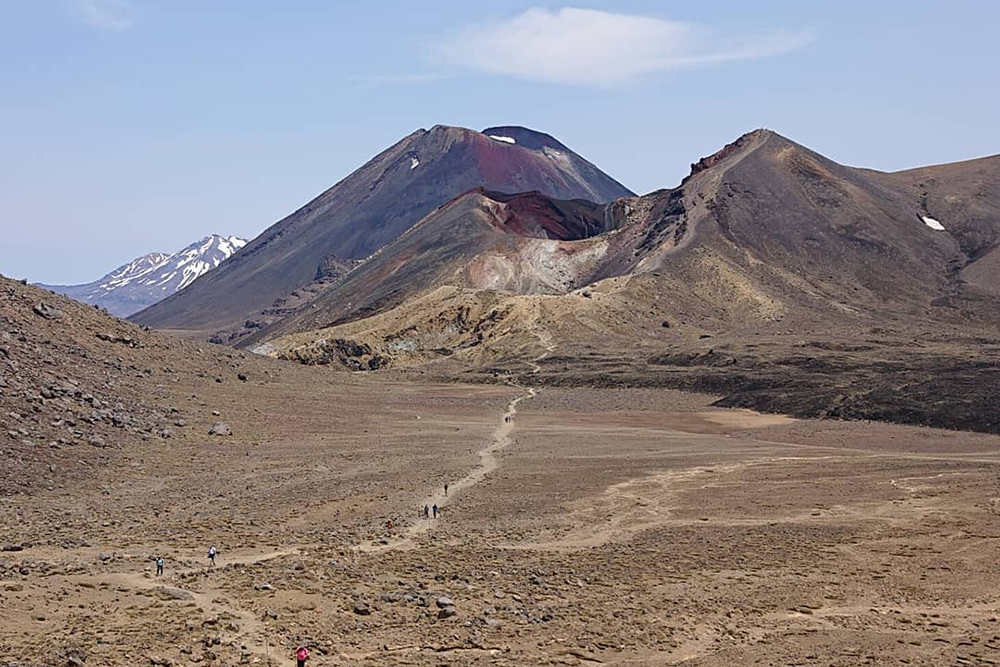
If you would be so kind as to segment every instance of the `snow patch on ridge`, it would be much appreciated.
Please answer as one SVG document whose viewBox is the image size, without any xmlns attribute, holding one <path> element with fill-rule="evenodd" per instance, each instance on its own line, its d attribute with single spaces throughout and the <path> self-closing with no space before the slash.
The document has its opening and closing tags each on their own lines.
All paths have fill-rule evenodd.
<svg viewBox="0 0 1000 667">
<path fill-rule="evenodd" d="M 512 137 L 499 135 L 486 135 L 490 138 L 497 141 L 510 144 L 516 144 L 516 140 Z"/>
<path fill-rule="evenodd" d="M 930 228 L 939 231 L 945 231 L 945 227 L 941 223 L 935 219 L 929 216 L 921 215 L 921 220 Z"/>
<path fill-rule="evenodd" d="M 175 253 L 149 253 L 121 266 L 94 282 L 81 285 L 57 286 L 59 291 L 80 301 L 97 303 L 106 307 L 113 313 L 122 316 L 127 316 L 164 298 L 185 287 L 202 275 L 215 268 L 247 244 L 246 240 L 236 236 L 221 236 L 212 234 Z"/>
<path fill-rule="evenodd" d="M 415 158 L 416 157 L 411 157 L 410 170 L 412 170 L 416 168 L 420 163 L 419 159 Z"/>
</svg>

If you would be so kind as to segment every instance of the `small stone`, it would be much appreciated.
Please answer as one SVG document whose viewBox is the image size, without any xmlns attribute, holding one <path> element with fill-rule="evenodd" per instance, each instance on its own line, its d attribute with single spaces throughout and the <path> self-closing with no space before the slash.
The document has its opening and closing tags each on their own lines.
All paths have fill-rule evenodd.
<svg viewBox="0 0 1000 667">
<path fill-rule="evenodd" d="M 371 610 L 369 606 L 365 601 L 359 600 L 354 604 L 353 608 L 353 612 L 358 615 L 367 616 L 371 614 Z"/>
<path fill-rule="evenodd" d="M 445 596 L 441 596 L 436 599 L 436 604 L 439 608 L 454 607 L 454 601 L 449 597 Z"/>
</svg>

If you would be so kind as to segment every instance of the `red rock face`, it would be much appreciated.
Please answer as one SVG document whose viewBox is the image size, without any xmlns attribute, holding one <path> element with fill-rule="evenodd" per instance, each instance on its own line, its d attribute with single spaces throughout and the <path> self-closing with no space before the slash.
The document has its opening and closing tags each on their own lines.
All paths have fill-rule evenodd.
<svg viewBox="0 0 1000 667">
<path fill-rule="evenodd" d="M 740 152 L 745 147 L 754 139 L 759 136 L 762 130 L 755 130 L 741 136 L 735 141 L 728 144 L 714 154 L 702 158 L 697 162 L 691 164 L 691 171 L 688 178 L 713 167 L 730 156 Z"/>
</svg>

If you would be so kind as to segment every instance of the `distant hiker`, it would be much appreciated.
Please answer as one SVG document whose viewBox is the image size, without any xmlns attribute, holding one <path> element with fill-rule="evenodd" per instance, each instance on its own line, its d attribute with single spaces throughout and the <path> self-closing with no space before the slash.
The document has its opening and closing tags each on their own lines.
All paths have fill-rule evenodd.
<svg viewBox="0 0 1000 667">
<path fill-rule="evenodd" d="M 435 503 L 432 508 L 433 518 L 437 519 L 438 514 L 438 507 Z"/>
<path fill-rule="evenodd" d="M 446 483 L 444 486 L 444 493 L 446 497 L 448 494 L 449 485 Z"/>
<path fill-rule="evenodd" d="M 387 529 L 392 530 L 393 526 L 393 522 L 391 518 L 390 520 L 387 521 Z"/>
<path fill-rule="evenodd" d="M 164 571 L 164 561 L 162 557 L 158 556 L 156 559 L 156 576 L 162 576 Z"/>
<path fill-rule="evenodd" d="M 297 663 L 297 667 L 305 667 L 306 662 L 309 656 L 309 653 L 306 647 L 300 645 L 296 650 L 295 654 Z"/>
<path fill-rule="evenodd" d="M 217 554 L 217 550 L 214 545 L 210 547 L 208 553 L 208 557 L 213 567 L 215 565 L 215 561 Z"/>
<path fill-rule="evenodd" d="M 425 518 L 429 518 L 430 514 L 430 510 L 429 505 L 425 504 L 423 509 L 423 513 Z"/>
</svg>

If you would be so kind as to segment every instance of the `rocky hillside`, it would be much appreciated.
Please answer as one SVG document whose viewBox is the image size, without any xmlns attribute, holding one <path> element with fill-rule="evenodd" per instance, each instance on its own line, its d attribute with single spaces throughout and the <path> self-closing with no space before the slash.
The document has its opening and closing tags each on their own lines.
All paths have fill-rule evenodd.
<svg viewBox="0 0 1000 667">
<path fill-rule="evenodd" d="M 207 345 L 200 347 L 149 331 L 62 296 L 0 277 L 0 461 L 0 496 L 68 484 L 91 473 L 96 466 L 113 465 L 140 441 L 162 441 L 165 446 L 193 427 L 205 438 L 216 420 L 211 407 L 231 385 L 258 382 L 276 372 L 274 363 L 234 350 Z"/>
<path fill-rule="evenodd" d="M 250 322 L 251 327 L 274 320 L 262 312 L 275 307 L 275 302 L 308 288 L 329 263 L 346 263 L 365 258 L 396 239 L 426 215 L 466 191 L 478 187 L 509 193 L 535 190 L 560 199 L 583 198 L 600 203 L 633 193 L 548 135 L 521 128 L 492 128 L 485 132 L 436 125 L 429 130 L 419 130 L 402 139 L 325 192 L 260 235 L 218 271 L 199 280 L 188 289 L 134 316 L 135 322 L 206 338 L 219 331 Z"/>
<path fill-rule="evenodd" d="M 87 304 L 98 306 L 117 316 L 125 317 L 145 308 L 187 287 L 199 277 L 216 268 L 246 244 L 246 240 L 233 236 L 224 237 L 214 233 L 172 254 L 160 253 L 149 253 L 121 266 L 97 280 L 90 283 L 75 285 L 39 285 L 45 288 L 70 297 Z"/>
</svg>

